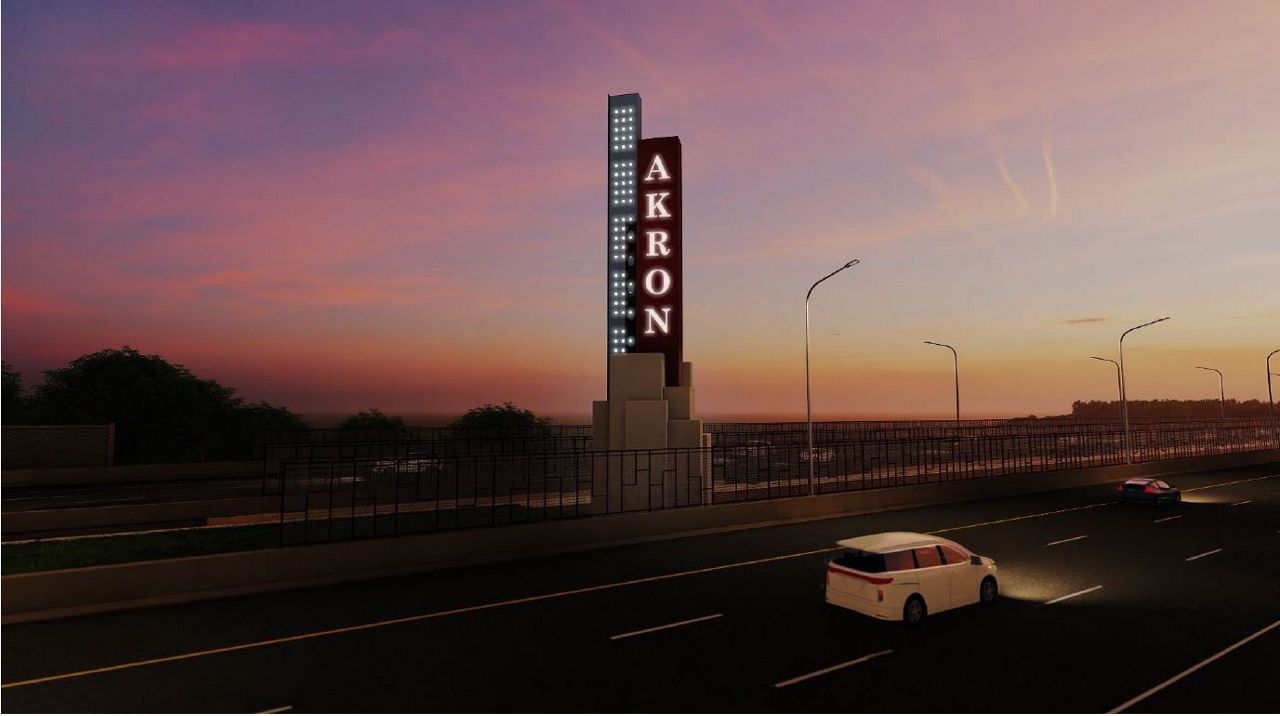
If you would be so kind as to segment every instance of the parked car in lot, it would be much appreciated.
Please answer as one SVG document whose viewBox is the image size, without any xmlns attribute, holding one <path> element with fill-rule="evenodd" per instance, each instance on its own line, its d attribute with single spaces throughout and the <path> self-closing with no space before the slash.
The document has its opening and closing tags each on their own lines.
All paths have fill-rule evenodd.
<svg viewBox="0 0 1280 716">
<path fill-rule="evenodd" d="M 998 572 L 993 558 L 977 556 L 956 542 L 935 536 L 905 532 L 891 532 L 846 539 L 836 543 L 845 550 L 842 555 L 826 562 L 826 603 L 885 620 L 900 620 L 909 625 L 917 625 L 928 614 L 975 603 L 990 604 L 996 600 L 998 593 Z"/>
<path fill-rule="evenodd" d="M 1132 478 L 1117 486 L 1120 500 L 1124 502 L 1160 505 L 1181 502 L 1180 490 L 1160 480 L 1153 478 Z"/>
</svg>

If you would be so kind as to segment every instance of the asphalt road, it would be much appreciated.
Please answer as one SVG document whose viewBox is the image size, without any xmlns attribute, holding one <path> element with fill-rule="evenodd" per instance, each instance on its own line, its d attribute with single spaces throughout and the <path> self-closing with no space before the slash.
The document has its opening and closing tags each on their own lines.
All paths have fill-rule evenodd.
<svg viewBox="0 0 1280 716">
<path fill-rule="evenodd" d="M 6 711 L 394 711 L 814 711 L 1104 712 L 1129 703 L 1129 711 L 1277 712 L 1280 694 L 1274 675 L 1280 649 L 1280 464 L 1172 477 L 1187 492 L 1183 504 L 1159 509 L 1116 505 L 1112 487 L 1100 486 L 1036 495 L 771 527 L 425 575 L 3 628 L 0 705 Z M 996 605 L 934 614 L 915 630 L 825 606 L 822 595 L 824 551 L 837 539 L 890 530 L 938 532 L 998 561 L 1003 595 Z"/>
</svg>

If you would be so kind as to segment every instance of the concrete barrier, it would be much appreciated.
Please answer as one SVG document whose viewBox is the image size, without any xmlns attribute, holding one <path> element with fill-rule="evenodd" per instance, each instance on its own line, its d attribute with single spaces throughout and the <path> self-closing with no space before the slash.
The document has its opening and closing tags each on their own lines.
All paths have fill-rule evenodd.
<svg viewBox="0 0 1280 716">
<path fill-rule="evenodd" d="M 1257 452 L 1099 468 L 1036 473 L 797 498 L 605 516 L 407 536 L 72 569 L 3 577 L 3 624 L 7 624 L 352 581 L 592 549 L 609 546 L 832 517 L 1056 490 L 1128 478 L 1280 462 L 1280 449 Z"/>
<path fill-rule="evenodd" d="M 4 487 L 14 487 L 103 484 L 247 478 L 261 478 L 271 466 L 260 461 L 232 461 L 162 464 L 20 469 L 5 469 L 0 476 L 0 483 Z"/>
</svg>

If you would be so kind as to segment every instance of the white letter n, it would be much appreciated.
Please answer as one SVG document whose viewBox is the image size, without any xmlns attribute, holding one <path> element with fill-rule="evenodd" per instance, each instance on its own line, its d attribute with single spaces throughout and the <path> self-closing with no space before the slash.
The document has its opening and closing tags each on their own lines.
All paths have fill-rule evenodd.
<svg viewBox="0 0 1280 716">
<path fill-rule="evenodd" d="M 662 307 L 662 316 L 659 316 L 657 310 L 652 307 L 645 307 L 646 323 L 645 335 L 655 335 L 655 324 L 663 335 L 669 334 L 669 323 L 671 307 Z"/>
</svg>

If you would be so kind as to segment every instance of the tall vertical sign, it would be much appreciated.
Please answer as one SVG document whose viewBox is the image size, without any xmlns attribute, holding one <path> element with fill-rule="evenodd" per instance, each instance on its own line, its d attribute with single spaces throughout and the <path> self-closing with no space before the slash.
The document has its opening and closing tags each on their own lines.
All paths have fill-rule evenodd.
<svg viewBox="0 0 1280 716">
<path fill-rule="evenodd" d="M 678 137 L 641 139 L 638 154 L 637 196 L 637 222 L 635 238 L 635 261 L 632 279 L 635 284 L 634 351 L 663 353 L 667 386 L 679 386 L 683 343 L 682 260 L 681 242 L 682 234 L 681 144 Z"/>
<path fill-rule="evenodd" d="M 667 386 L 679 386 L 683 343 L 681 228 L 681 145 L 678 137 L 641 139 L 641 99 L 637 93 L 608 96 L 607 133 L 608 152 L 606 314 L 606 355 L 633 352 L 663 353 Z"/>
</svg>

